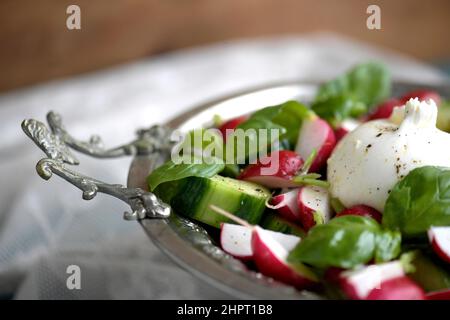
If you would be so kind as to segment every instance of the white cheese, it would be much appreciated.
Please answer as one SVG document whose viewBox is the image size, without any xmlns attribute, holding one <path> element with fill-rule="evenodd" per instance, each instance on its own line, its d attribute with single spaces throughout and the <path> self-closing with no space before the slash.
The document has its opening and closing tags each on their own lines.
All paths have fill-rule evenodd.
<svg viewBox="0 0 450 320">
<path fill-rule="evenodd" d="M 437 110 L 436 104 L 431 100 L 421 102 L 417 99 L 410 99 L 405 106 L 395 108 L 391 118 L 366 122 L 348 134 L 339 142 L 328 161 L 328 178 L 331 196 L 340 200 L 344 206 L 348 207 L 361 204 L 368 205 L 382 212 L 386 201 L 394 185 L 406 175 L 415 168 L 429 165 L 450 167 L 450 135 L 436 128 Z"/>
</svg>

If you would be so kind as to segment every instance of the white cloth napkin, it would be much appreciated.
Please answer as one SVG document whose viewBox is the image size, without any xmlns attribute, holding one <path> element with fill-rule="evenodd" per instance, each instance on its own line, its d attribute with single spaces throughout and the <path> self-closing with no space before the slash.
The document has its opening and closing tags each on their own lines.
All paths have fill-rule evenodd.
<svg viewBox="0 0 450 320">
<path fill-rule="evenodd" d="M 253 86 L 291 79 L 313 80 L 328 79 L 342 72 L 355 63 L 373 59 L 386 62 L 395 78 L 430 83 L 440 82 L 444 76 L 430 67 L 398 54 L 330 34 L 314 34 L 302 37 L 295 36 L 231 42 L 170 53 L 114 68 L 0 95 L 0 248 L 0 297 L 39 299 L 161 299 L 165 298 L 188 299 L 228 298 L 225 294 L 187 273 L 164 256 L 150 241 L 137 223 L 122 221 L 122 212 L 128 208 L 118 200 L 101 195 L 91 201 L 82 201 L 80 191 L 55 177 L 47 183 L 37 176 L 33 166 L 43 155 L 21 131 L 20 122 L 26 118 L 44 119 L 47 110 L 55 110 L 63 116 L 66 125 L 76 137 L 85 138 L 94 133 L 100 134 L 108 146 L 124 143 L 133 138 L 136 129 L 165 121 L 201 102 Z M 80 156 L 81 165 L 77 170 L 109 182 L 125 184 L 130 159 L 99 161 Z M 66 285 L 68 265 L 78 265 L 81 270 L 81 290 L 69 290 Z"/>
</svg>

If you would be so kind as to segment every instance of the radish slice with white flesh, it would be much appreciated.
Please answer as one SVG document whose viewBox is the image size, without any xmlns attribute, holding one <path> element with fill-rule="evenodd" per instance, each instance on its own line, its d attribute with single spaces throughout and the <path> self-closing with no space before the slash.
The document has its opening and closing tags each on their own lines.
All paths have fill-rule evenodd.
<svg viewBox="0 0 450 320">
<path fill-rule="evenodd" d="M 237 258 L 244 260 L 249 260 L 253 258 L 252 239 L 252 228 L 245 226 L 228 223 L 222 223 L 221 228 L 220 241 L 222 249 L 229 254 Z M 299 243 L 300 239 L 299 237 L 278 232 L 261 229 L 265 232 L 287 250 L 290 251 Z"/>
<path fill-rule="evenodd" d="M 379 288 L 385 282 L 389 280 L 405 276 L 405 273 L 401 261 L 394 261 L 381 264 L 367 266 L 360 269 L 341 272 L 341 287 L 344 292 L 351 299 L 363 300 L 367 298 L 373 289 Z"/>
<path fill-rule="evenodd" d="M 432 247 L 436 254 L 443 260 L 450 263 L 450 227 L 431 227 L 428 232 L 428 237 Z"/>
<path fill-rule="evenodd" d="M 300 223 L 299 216 L 299 209 L 297 201 L 298 193 L 300 189 L 296 188 L 284 193 L 277 195 L 272 198 L 268 207 L 275 210 L 284 218 L 292 222 L 296 223 Z"/>
<path fill-rule="evenodd" d="M 300 189 L 298 193 L 297 202 L 299 209 L 299 218 L 303 227 L 306 231 L 318 224 L 327 223 L 331 219 L 332 215 L 332 211 L 330 203 L 330 199 L 329 194 L 327 190 L 323 188 L 315 186 L 305 186 Z"/>
<path fill-rule="evenodd" d="M 294 286 L 300 289 L 308 288 L 316 284 L 318 280 L 316 276 L 308 267 L 301 264 L 292 265 L 287 262 L 287 258 L 289 254 L 301 240 L 300 238 L 292 235 L 287 235 L 282 233 L 265 230 L 258 226 L 254 226 L 249 224 L 244 220 L 216 206 L 211 205 L 210 209 L 225 216 L 246 228 L 252 232 L 251 241 L 251 246 L 253 253 L 253 260 L 261 273 L 274 279 Z M 229 238 L 224 235 L 223 239 Z"/>
<path fill-rule="evenodd" d="M 251 245 L 252 230 L 247 227 L 239 225 L 227 223 L 222 223 L 221 225 L 220 242 L 222 249 L 227 253 L 237 258 L 244 260 L 250 260 L 253 256 L 253 251 Z"/>
<path fill-rule="evenodd" d="M 305 119 L 300 130 L 295 151 L 303 157 L 308 157 L 315 149 L 317 153 L 315 158 L 308 172 L 316 172 L 322 169 L 334 148 L 336 143 L 336 138 L 333 130 L 329 124 L 324 120 L 316 116 L 309 119 Z"/>
<path fill-rule="evenodd" d="M 285 188 L 298 186 L 299 185 L 291 181 L 303 167 L 304 162 L 300 155 L 290 150 L 273 151 L 271 154 L 258 160 L 257 164 L 251 164 L 244 169 L 238 177 L 238 179 L 249 181 L 262 185 L 269 188 Z"/>
<path fill-rule="evenodd" d="M 308 288 L 313 286 L 317 283 L 317 279 L 314 273 L 307 267 L 303 265 L 291 265 L 286 261 L 290 251 L 299 243 L 300 239 L 295 243 L 293 241 L 289 242 L 283 242 L 274 237 L 272 233 L 257 226 L 254 226 L 252 237 L 253 258 L 258 270 L 263 274 L 281 282 L 292 285 L 300 289 Z"/>
</svg>

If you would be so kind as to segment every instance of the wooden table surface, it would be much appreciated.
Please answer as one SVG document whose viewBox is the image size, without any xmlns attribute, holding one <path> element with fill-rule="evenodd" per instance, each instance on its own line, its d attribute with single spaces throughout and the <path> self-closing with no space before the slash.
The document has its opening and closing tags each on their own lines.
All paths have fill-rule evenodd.
<svg viewBox="0 0 450 320">
<path fill-rule="evenodd" d="M 376 1 L 354 0 L 333 1 L 329 0 L 178 0 L 39 0 L 1 0 L 0 5 L 0 92 L 52 79 L 102 68 L 138 58 L 181 48 L 223 40 L 283 34 L 295 34 L 317 31 L 333 31 L 409 54 L 419 59 L 432 60 L 450 58 L 450 0 L 416 0 Z M 66 26 L 66 8 L 71 4 L 77 4 L 81 9 L 81 30 L 68 30 Z M 381 7 L 381 30 L 368 30 L 366 26 L 367 6 L 375 3 Z"/>
</svg>

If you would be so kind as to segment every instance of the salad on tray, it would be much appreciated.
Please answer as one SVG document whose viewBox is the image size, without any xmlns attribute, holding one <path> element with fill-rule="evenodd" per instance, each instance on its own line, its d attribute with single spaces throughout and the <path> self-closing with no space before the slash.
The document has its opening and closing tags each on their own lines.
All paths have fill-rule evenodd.
<svg viewBox="0 0 450 320">
<path fill-rule="evenodd" d="M 331 298 L 358 299 L 450 299 L 450 133 L 450 103 L 436 92 L 422 89 L 391 97 L 391 76 L 382 64 L 371 62 L 356 66 L 344 74 L 320 86 L 313 101 L 290 101 L 274 106 L 262 106 L 257 112 L 243 115 L 233 119 L 223 119 L 217 114 L 205 128 L 196 128 L 184 135 L 180 135 L 168 161 L 150 173 L 147 179 L 149 189 L 171 206 L 174 212 L 194 220 L 206 228 L 212 237 L 225 252 L 242 261 L 251 269 L 298 289 L 317 291 Z"/>
</svg>

